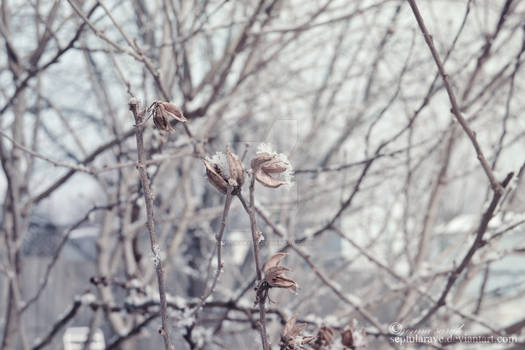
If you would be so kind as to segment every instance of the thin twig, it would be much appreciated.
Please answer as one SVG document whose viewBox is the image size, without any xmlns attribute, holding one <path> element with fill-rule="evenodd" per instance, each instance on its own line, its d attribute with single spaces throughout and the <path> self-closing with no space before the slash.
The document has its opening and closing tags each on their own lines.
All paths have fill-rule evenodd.
<svg viewBox="0 0 525 350">
<path fill-rule="evenodd" d="M 475 150 L 478 159 L 490 182 L 492 189 L 501 196 L 503 193 L 503 188 L 496 179 L 490 165 L 486 159 L 477 140 L 475 132 L 470 127 L 462 115 L 454 93 L 450 84 L 448 76 L 444 68 L 438 53 L 434 45 L 432 36 L 429 33 L 424 23 L 423 19 L 415 2 L 415 0 L 408 0 L 418 24 L 433 57 L 443 81 L 452 106 L 451 110 L 457 120 L 469 138 Z"/>
<path fill-rule="evenodd" d="M 72 305 L 66 313 L 56 321 L 47 335 L 42 339 L 37 342 L 32 348 L 32 350 L 37 350 L 41 349 L 50 344 L 55 336 L 76 314 L 82 305 L 81 297 L 74 300 Z"/>
<path fill-rule="evenodd" d="M 216 236 L 217 250 L 217 270 L 211 285 L 208 291 L 201 298 L 201 300 L 195 309 L 195 312 L 198 312 L 201 307 L 202 307 L 206 300 L 214 291 L 220 275 L 224 264 L 222 261 L 222 240 L 224 233 L 226 225 L 226 219 L 231 205 L 232 197 L 232 187 L 228 186 L 227 190 L 225 203 L 220 226 L 219 231 Z"/>
<path fill-rule="evenodd" d="M 162 327 L 159 332 L 163 336 L 166 350 L 174 350 L 170 342 L 167 308 L 166 290 L 165 285 L 165 276 L 162 263 L 160 247 L 156 237 L 153 207 L 153 197 L 151 192 L 145 164 L 145 155 L 143 137 L 144 125 L 143 123 L 144 113 L 139 111 L 139 104 L 137 99 L 133 98 L 129 100 L 129 107 L 135 119 L 136 127 L 136 137 L 138 157 L 138 161 L 137 168 L 139 172 L 146 204 L 147 216 L 147 225 L 151 244 L 151 248 L 154 258 L 159 290 L 160 302 L 160 311 L 162 322 Z"/>
<path fill-rule="evenodd" d="M 259 246 L 259 240 L 260 234 L 257 229 L 255 214 L 255 203 L 254 199 L 255 185 L 255 174 L 252 174 L 249 190 L 250 190 L 250 200 L 249 207 L 241 193 L 237 195 L 247 213 L 249 214 L 251 228 L 253 245 L 257 279 L 258 281 L 262 281 L 263 276 L 260 259 Z M 263 348 L 263 350 L 270 350 L 267 335 L 266 326 L 265 303 L 265 299 L 261 300 L 258 300 L 260 319 L 259 326 Z"/>
<path fill-rule="evenodd" d="M 449 276 L 445 287 L 436 303 L 414 324 L 413 328 L 417 329 L 422 325 L 444 305 L 446 304 L 446 299 L 453 286 L 461 274 L 467 267 L 470 263 L 474 255 L 478 249 L 485 245 L 486 241 L 483 240 L 483 237 L 498 205 L 502 196 L 502 193 L 495 191 L 488 209 L 484 212 L 477 230 L 475 239 L 471 246 L 459 265 Z M 499 185 L 504 189 L 513 177 L 513 173 L 509 173 L 504 181 Z"/>
</svg>

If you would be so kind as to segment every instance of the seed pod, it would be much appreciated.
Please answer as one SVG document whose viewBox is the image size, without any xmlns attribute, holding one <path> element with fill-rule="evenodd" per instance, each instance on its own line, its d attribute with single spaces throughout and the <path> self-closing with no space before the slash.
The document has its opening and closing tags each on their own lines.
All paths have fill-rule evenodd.
<svg viewBox="0 0 525 350">
<path fill-rule="evenodd" d="M 265 281 L 272 287 L 281 288 L 287 289 L 295 293 L 298 286 L 296 282 L 290 278 L 285 275 L 285 272 L 288 272 L 292 270 L 282 266 L 278 266 L 282 260 L 287 254 L 283 253 L 277 253 L 270 258 L 263 268 Z"/>
<path fill-rule="evenodd" d="M 210 181 L 221 193 L 226 194 L 229 186 L 231 187 L 231 194 L 235 195 L 239 193 L 244 182 L 244 172 L 242 163 L 238 157 L 228 148 L 226 154 L 218 151 L 214 156 L 206 158 L 204 161 L 206 168 L 208 178 Z"/>
<path fill-rule="evenodd" d="M 279 174 L 287 172 L 291 169 L 290 165 L 287 161 L 283 160 L 283 157 L 277 154 L 273 154 L 265 152 L 260 152 L 254 157 L 251 162 L 252 169 L 254 172 L 257 180 L 262 184 L 267 187 L 276 188 L 287 183 L 287 181 L 283 181 L 279 179 L 272 176 L 271 174 Z"/>
<path fill-rule="evenodd" d="M 281 335 L 282 344 L 284 349 L 304 349 L 303 345 L 311 342 L 316 338 L 313 336 L 299 336 L 306 326 L 304 323 L 296 325 L 296 316 L 292 316 L 286 323 Z"/>
<path fill-rule="evenodd" d="M 209 182 L 218 190 L 225 195 L 227 192 L 228 185 L 220 169 L 217 164 L 212 163 L 204 159 L 203 160 L 204 164 L 206 168 L 206 172 Z"/>
<path fill-rule="evenodd" d="M 160 101 L 154 101 L 147 110 L 153 118 L 153 122 L 158 129 L 169 132 L 173 130 L 169 117 L 175 118 L 175 123 L 179 121 L 182 122 L 186 122 L 187 120 L 183 115 L 182 111 L 175 105 L 171 103 Z"/>
<path fill-rule="evenodd" d="M 242 163 L 238 157 L 233 153 L 231 151 L 229 147 L 227 147 L 227 159 L 229 170 L 230 175 L 230 179 L 234 180 L 236 183 L 238 188 L 240 188 L 244 182 L 244 172 Z"/>
<path fill-rule="evenodd" d="M 153 114 L 153 121 L 155 126 L 160 130 L 166 131 L 169 132 L 173 130 L 168 119 L 167 114 L 163 105 L 159 103 L 155 108 L 155 110 Z"/>
</svg>

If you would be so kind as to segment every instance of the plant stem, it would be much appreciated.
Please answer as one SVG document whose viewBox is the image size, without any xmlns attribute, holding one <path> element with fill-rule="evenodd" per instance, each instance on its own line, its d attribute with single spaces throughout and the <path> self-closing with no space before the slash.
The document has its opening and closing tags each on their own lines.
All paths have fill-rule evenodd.
<svg viewBox="0 0 525 350">
<path fill-rule="evenodd" d="M 255 175 L 252 173 L 249 191 L 250 189 L 250 200 L 249 207 L 241 193 L 237 195 L 247 213 L 249 214 L 252 235 L 254 255 L 256 269 L 257 281 L 262 281 L 263 276 L 260 259 L 259 246 L 259 240 L 260 234 L 257 229 L 255 213 L 254 191 L 255 187 Z M 260 298 L 259 297 L 259 291 L 256 291 L 258 300 L 260 319 L 259 326 L 263 348 L 263 350 L 270 350 L 267 336 L 266 325 L 266 321 L 265 300 Z M 256 283 L 257 287 L 260 283 Z"/>
<path fill-rule="evenodd" d="M 228 215 L 232 200 L 232 187 L 228 186 L 222 217 L 220 226 L 219 231 L 216 236 L 217 252 L 217 270 L 212 283 L 208 291 L 201 297 L 201 301 L 199 303 L 195 308 L 195 313 L 197 313 L 204 304 L 206 300 L 214 291 L 224 264 L 223 265 L 222 258 L 222 238 L 224 234 L 226 223 L 227 215 Z"/>
<path fill-rule="evenodd" d="M 139 110 L 139 102 L 135 97 L 129 100 L 129 108 L 135 118 L 136 128 L 136 137 L 138 157 L 137 169 L 138 169 L 142 185 L 146 205 L 147 217 L 147 226 L 150 238 L 151 248 L 154 257 L 160 300 L 160 312 L 162 323 L 162 327 L 158 332 L 163 336 L 166 350 L 176 350 L 171 346 L 169 332 L 167 309 L 167 304 L 165 282 L 165 275 L 160 254 L 160 247 L 156 236 L 153 207 L 153 197 L 151 192 L 145 164 L 145 155 L 143 138 L 144 124 L 144 113 Z"/>
<path fill-rule="evenodd" d="M 461 114 L 461 110 L 449 81 L 449 77 L 444 68 L 438 53 L 434 45 L 432 36 L 429 33 L 426 27 L 415 0 L 408 0 L 410 6 L 429 49 L 431 53 L 441 76 L 452 106 L 451 110 L 456 119 L 463 129 L 472 143 L 478 159 L 491 184 L 492 190 L 500 196 L 503 195 L 504 190 L 497 180 L 477 141 L 476 134 L 469 126 L 467 122 Z"/>
</svg>

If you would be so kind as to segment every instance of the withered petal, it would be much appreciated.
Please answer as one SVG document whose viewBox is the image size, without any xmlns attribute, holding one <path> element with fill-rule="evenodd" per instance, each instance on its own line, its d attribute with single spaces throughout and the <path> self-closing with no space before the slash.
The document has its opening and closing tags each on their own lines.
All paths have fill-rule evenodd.
<svg viewBox="0 0 525 350">
<path fill-rule="evenodd" d="M 292 339 L 296 337 L 303 331 L 306 326 L 304 323 L 296 325 L 296 316 L 293 316 L 293 317 L 289 319 L 285 326 L 282 334 L 284 338 L 288 339 Z"/>
<path fill-rule="evenodd" d="M 293 316 L 287 321 L 283 330 L 282 334 L 284 337 L 288 337 L 288 336 L 291 332 L 294 329 L 297 317 L 295 316 Z"/>
<path fill-rule="evenodd" d="M 287 268 L 279 266 L 275 266 L 266 270 L 265 275 L 265 280 L 271 287 L 288 289 L 295 293 L 298 286 L 296 282 L 292 279 L 283 274 L 286 272 L 291 270 Z"/>
<path fill-rule="evenodd" d="M 277 188 L 287 183 L 284 181 L 282 181 L 271 176 L 267 173 L 260 169 L 255 172 L 256 180 L 260 182 L 263 185 L 270 188 Z"/>
<path fill-rule="evenodd" d="M 290 333 L 290 337 L 295 337 L 299 335 L 304 329 L 306 326 L 306 324 L 304 323 L 300 323 L 302 324 L 295 325 L 291 331 Z"/>
<path fill-rule="evenodd" d="M 187 121 L 179 107 L 171 103 L 164 102 L 162 103 L 165 109 L 169 114 L 172 117 L 177 120 L 181 122 L 185 122 Z"/>
<path fill-rule="evenodd" d="M 252 159 L 251 164 L 251 168 L 255 171 L 259 170 L 262 165 L 263 164 L 275 158 L 275 156 L 268 153 L 259 153 Z"/>
<path fill-rule="evenodd" d="M 288 255 L 289 254 L 280 252 L 275 254 L 271 257 L 269 259 L 264 266 L 263 270 L 266 274 L 266 270 L 272 267 L 278 266 L 280 263 L 284 258 L 284 257 Z"/>
<path fill-rule="evenodd" d="M 277 158 L 275 158 L 261 164 L 261 168 L 262 170 L 267 173 L 281 173 L 287 170 L 287 165 L 281 160 Z"/>
<path fill-rule="evenodd" d="M 315 338 L 316 340 L 316 336 L 305 336 L 307 337 L 303 337 L 299 340 L 300 344 L 306 344 L 311 343 Z"/>
</svg>

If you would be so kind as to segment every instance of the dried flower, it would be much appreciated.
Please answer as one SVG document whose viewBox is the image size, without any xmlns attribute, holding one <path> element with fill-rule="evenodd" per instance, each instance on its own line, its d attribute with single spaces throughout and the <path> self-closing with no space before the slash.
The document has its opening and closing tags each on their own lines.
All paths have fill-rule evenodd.
<svg viewBox="0 0 525 350">
<path fill-rule="evenodd" d="M 303 336 L 299 337 L 300 333 L 303 331 L 307 324 L 302 324 L 296 325 L 296 321 L 297 317 L 293 315 L 286 323 L 282 333 L 282 339 L 281 337 L 283 347 L 282 348 L 291 350 L 292 349 L 300 348 L 303 344 L 307 344 L 316 338 L 313 336 Z"/>
<path fill-rule="evenodd" d="M 278 266 L 283 258 L 288 254 L 284 253 L 277 253 L 270 258 L 265 265 L 263 270 L 265 280 L 270 287 L 283 288 L 287 289 L 295 293 L 298 286 L 296 282 L 283 274 L 291 270 L 287 268 L 282 266 Z"/>
<path fill-rule="evenodd" d="M 366 332 L 364 328 L 362 328 L 358 331 L 356 330 L 357 326 L 357 321 L 353 319 L 353 322 L 343 331 L 342 336 L 342 342 L 343 346 L 348 347 L 354 349 L 363 348 L 367 346 L 366 336 Z"/>
<path fill-rule="evenodd" d="M 227 147 L 227 153 L 217 152 L 214 156 L 203 159 L 204 164 L 206 168 L 206 171 L 209 182 L 223 194 L 227 193 L 228 185 L 232 188 L 232 194 L 238 194 L 244 182 L 244 171 L 242 163 L 238 157 Z"/>
<path fill-rule="evenodd" d="M 334 331 L 331 327 L 325 326 L 324 326 L 319 329 L 316 342 L 319 346 L 330 346 L 333 342 L 334 335 Z"/>
<path fill-rule="evenodd" d="M 251 166 L 257 180 L 266 187 L 276 188 L 282 185 L 289 184 L 291 183 L 291 179 L 293 172 L 292 167 L 286 155 L 273 152 L 269 146 L 263 143 L 259 148 L 256 155 L 251 162 Z M 273 174 L 281 174 L 284 180 L 281 180 L 273 176 Z"/>
<path fill-rule="evenodd" d="M 177 106 L 173 104 L 168 102 L 158 101 L 154 101 L 147 110 L 153 118 L 153 122 L 158 129 L 163 130 L 169 132 L 173 130 L 169 117 L 174 118 L 176 123 L 178 121 L 183 122 L 187 121 L 182 112 Z"/>
</svg>

